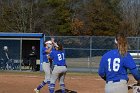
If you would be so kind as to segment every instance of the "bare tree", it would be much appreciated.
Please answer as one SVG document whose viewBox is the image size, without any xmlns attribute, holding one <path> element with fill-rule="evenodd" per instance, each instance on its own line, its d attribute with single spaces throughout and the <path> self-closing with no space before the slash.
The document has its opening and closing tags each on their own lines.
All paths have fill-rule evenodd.
<svg viewBox="0 0 140 93">
<path fill-rule="evenodd" d="M 130 34 L 133 35 L 140 35 L 140 31 L 139 27 L 140 21 L 140 1 L 138 0 L 122 0 L 120 4 L 120 6 L 122 9 L 122 13 L 123 25 L 124 23 L 128 26 L 125 27 L 126 33 L 130 35 Z"/>
<path fill-rule="evenodd" d="M 3 23 L 5 27 L 5 31 L 10 32 L 26 32 L 27 30 L 27 22 L 28 18 L 27 13 L 28 13 L 26 9 L 25 10 L 25 6 L 22 1 L 23 0 L 11 0 L 13 1 L 7 0 L 9 1 L 4 0 L 0 0 L 1 8 L 1 15 L 0 15 L 2 22 Z"/>
</svg>

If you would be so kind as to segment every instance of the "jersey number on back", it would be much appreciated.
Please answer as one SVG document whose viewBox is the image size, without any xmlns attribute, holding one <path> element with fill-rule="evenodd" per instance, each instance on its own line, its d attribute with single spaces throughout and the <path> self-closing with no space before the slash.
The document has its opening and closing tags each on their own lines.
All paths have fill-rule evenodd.
<svg viewBox="0 0 140 93">
<path fill-rule="evenodd" d="M 57 54 L 58 58 L 59 61 L 64 60 L 64 53 L 60 54 Z"/>
<path fill-rule="evenodd" d="M 108 60 L 108 71 L 112 71 L 112 69 L 115 73 L 116 72 L 119 70 L 120 66 L 120 58 L 116 58 L 112 60 L 110 57 Z M 114 67 L 111 67 L 111 62 L 113 62 L 112 66 Z"/>
</svg>

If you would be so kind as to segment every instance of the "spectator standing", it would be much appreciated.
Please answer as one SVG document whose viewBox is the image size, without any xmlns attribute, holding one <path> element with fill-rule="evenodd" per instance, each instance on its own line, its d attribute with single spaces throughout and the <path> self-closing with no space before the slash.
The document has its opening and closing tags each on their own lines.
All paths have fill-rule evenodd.
<svg viewBox="0 0 140 93">
<path fill-rule="evenodd" d="M 32 49 L 30 53 L 29 54 L 29 66 L 31 67 L 32 71 L 36 71 L 36 66 L 37 54 L 35 46 L 32 46 Z"/>
</svg>

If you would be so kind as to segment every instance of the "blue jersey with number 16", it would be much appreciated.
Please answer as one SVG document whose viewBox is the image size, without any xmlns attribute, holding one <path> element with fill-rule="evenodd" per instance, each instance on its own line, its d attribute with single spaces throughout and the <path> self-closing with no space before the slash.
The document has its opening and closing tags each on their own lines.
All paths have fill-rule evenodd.
<svg viewBox="0 0 140 93">
<path fill-rule="evenodd" d="M 65 52 L 63 51 L 56 50 L 52 50 L 50 54 L 51 59 L 53 59 L 53 64 L 56 65 L 61 66 L 65 66 L 66 65 L 65 58 Z"/>
<path fill-rule="evenodd" d="M 134 70 L 132 69 L 136 69 L 136 65 L 131 55 L 129 54 L 131 53 L 127 53 L 124 57 L 121 56 L 118 50 L 119 49 L 115 49 L 113 50 L 112 50 L 103 55 L 102 59 L 101 60 L 99 70 L 98 72 L 101 77 L 107 76 L 106 77 L 106 81 L 113 81 L 122 80 L 120 79 L 128 80 L 127 71 L 127 69 Z"/>
</svg>

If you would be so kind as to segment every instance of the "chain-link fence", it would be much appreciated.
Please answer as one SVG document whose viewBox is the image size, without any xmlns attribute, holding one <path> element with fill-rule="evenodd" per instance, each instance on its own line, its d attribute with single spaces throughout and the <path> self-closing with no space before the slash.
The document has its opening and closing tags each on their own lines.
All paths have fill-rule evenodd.
<svg viewBox="0 0 140 93">
<path fill-rule="evenodd" d="M 106 36 L 52 36 L 54 37 L 56 42 L 61 42 L 63 45 L 66 52 L 66 59 L 69 71 L 89 72 L 96 72 L 98 69 L 98 65 L 99 67 L 100 60 L 103 54 L 112 49 L 115 48 L 114 41 L 114 37 Z M 19 38 L 0 38 L 0 70 L 5 70 L 4 68 L 8 69 L 17 70 L 25 70 L 25 68 L 23 64 L 24 58 L 23 54 L 28 51 L 30 50 L 29 47 L 30 47 L 28 44 L 28 48 L 26 48 L 27 44 L 27 42 L 25 39 L 24 41 Z M 139 52 L 140 46 L 140 37 L 128 37 L 129 48 L 129 52 L 135 54 L 134 57 L 137 64 L 139 67 L 140 56 Z M 2 58 L 4 46 L 8 46 L 8 50 L 10 54 L 10 60 L 5 63 L 4 60 L 4 58 Z M 46 35 L 45 40 L 50 40 L 51 37 Z M 35 44 L 38 41 L 34 41 Z M 24 44 L 24 45 L 22 44 L 23 42 Z M 27 49 L 22 49 L 25 48 Z M 40 60 L 39 58 L 38 61 Z M 39 45 L 39 42 L 38 43 Z M 8 66 L 10 67 L 7 67 Z"/>
<path fill-rule="evenodd" d="M 105 53 L 110 50 L 115 48 L 116 47 L 114 43 L 114 37 L 106 36 L 54 36 L 56 42 L 60 42 L 62 43 L 64 48 L 66 52 L 66 59 L 68 67 L 68 70 L 71 71 L 89 72 L 97 72 L 99 66 L 100 60 L 104 53 Z M 140 44 L 139 40 L 140 38 L 138 37 L 128 37 L 129 47 L 129 52 L 131 53 L 135 53 L 139 54 L 139 48 L 140 50 L 139 44 Z M 138 64 L 140 60 L 139 61 L 140 56 L 134 57 L 137 59 L 135 59 Z M 49 40 L 51 37 L 46 36 L 46 40 Z"/>
</svg>

